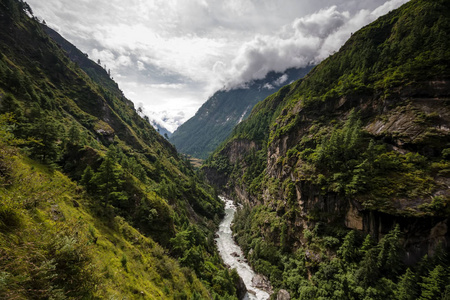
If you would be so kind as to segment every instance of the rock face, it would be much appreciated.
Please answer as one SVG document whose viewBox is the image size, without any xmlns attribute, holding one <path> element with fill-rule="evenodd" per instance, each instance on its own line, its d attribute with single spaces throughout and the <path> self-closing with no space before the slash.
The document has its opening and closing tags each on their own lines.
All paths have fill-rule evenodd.
<svg viewBox="0 0 450 300">
<path fill-rule="evenodd" d="M 213 157 L 225 172 L 219 172 L 210 166 L 204 170 L 208 179 L 219 186 L 227 195 L 251 206 L 263 204 L 281 216 L 295 205 L 296 215 L 286 220 L 290 241 L 294 248 L 302 246 L 302 230 L 313 228 L 317 222 L 336 223 L 367 233 L 379 240 L 397 225 L 401 228 L 406 255 L 405 261 L 412 264 L 425 254 L 432 255 L 437 245 L 450 246 L 450 235 L 447 229 L 448 210 L 443 208 L 430 211 L 425 208 L 438 198 L 444 207 L 450 202 L 450 173 L 445 168 L 427 171 L 437 160 L 445 164 L 449 157 L 450 133 L 450 84 L 448 72 L 441 73 L 422 71 L 416 73 L 400 74 L 401 80 L 385 85 L 380 85 L 381 80 L 391 80 L 382 72 L 368 67 L 367 71 L 376 81 L 360 78 L 364 83 L 360 90 L 353 86 L 342 93 L 337 90 L 343 88 L 344 81 L 360 67 L 352 63 L 351 55 L 362 53 L 373 45 L 381 49 L 395 38 L 401 40 L 392 29 L 392 23 L 404 21 L 393 18 L 392 22 L 378 23 L 373 29 L 385 26 L 383 38 L 378 39 L 364 31 L 353 35 L 341 50 L 314 69 L 302 80 L 285 87 L 259 104 L 245 123 L 235 129 L 235 134 Z M 366 138 L 385 149 L 383 155 L 406 160 L 412 157 L 420 157 L 426 162 L 415 171 L 425 173 L 431 187 L 415 193 L 391 193 L 391 187 L 366 179 L 366 186 L 384 187 L 389 192 L 376 199 L 371 192 L 360 192 L 348 193 L 339 187 L 333 176 L 353 176 L 357 174 L 339 170 L 329 171 L 329 164 L 325 167 L 315 164 L 323 140 L 330 136 L 335 128 L 342 128 L 353 111 L 358 112 L 361 130 Z M 385 65 L 379 69 L 410 67 L 410 61 L 392 60 L 398 53 L 383 56 L 380 49 L 380 56 L 371 58 Z M 418 57 L 433 50 L 422 44 L 420 49 L 413 49 Z M 405 179 L 401 185 L 404 191 L 415 190 L 409 185 L 409 179 Z M 386 172 L 386 178 L 378 177 L 380 182 L 390 178 Z M 279 243 L 279 237 L 273 237 L 274 244 Z M 379 168 L 380 174 L 385 171 L 384 165 Z M 381 161 L 373 159 L 376 165 Z"/>
<path fill-rule="evenodd" d="M 432 200 L 428 199 L 390 199 L 396 211 L 392 213 L 364 208 L 359 201 L 329 191 L 325 194 L 320 187 L 305 179 L 307 174 L 302 173 L 302 160 L 286 159 L 288 151 L 300 143 L 319 116 L 325 116 L 330 119 L 342 119 L 353 109 L 357 109 L 366 122 L 365 130 L 378 139 L 388 140 L 387 144 L 393 151 L 404 154 L 416 151 L 425 155 L 433 156 L 441 152 L 439 145 L 450 141 L 450 110 L 448 96 L 450 92 L 450 81 L 441 81 L 438 86 L 424 81 L 415 89 L 410 87 L 397 89 L 397 97 L 405 97 L 394 105 L 387 98 L 383 101 L 373 96 L 347 97 L 329 101 L 326 105 L 315 111 L 299 108 L 295 112 L 299 121 L 287 133 L 272 140 L 267 150 L 267 162 L 264 176 L 276 182 L 291 181 L 295 187 L 296 202 L 300 208 L 300 215 L 291 226 L 293 235 L 300 235 L 302 228 L 311 228 L 315 224 L 306 218 L 312 212 L 320 212 L 319 220 L 327 222 L 341 222 L 349 228 L 369 233 L 375 238 L 379 239 L 399 224 L 405 236 L 404 243 L 406 254 L 404 259 L 408 263 L 413 263 L 426 254 L 432 255 L 436 246 L 440 243 L 446 247 L 450 246 L 450 236 L 445 226 L 445 217 L 429 217 L 425 216 L 413 217 L 401 216 L 404 213 Z M 276 208 L 279 204 L 275 203 L 274 199 L 281 199 L 284 206 L 288 201 L 285 191 L 281 189 L 275 195 L 267 185 L 255 195 L 249 192 L 249 185 L 230 179 L 228 175 L 221 174 L 214 179 L 215 169 L 210 169 L 205 172 L 211 182 L 221 185 L 223 190 L 230 196 L 250 205 L 263 204 Z M 240 179 L 250 167 L 243 158 L 262 147 L 257 143 L 240 139 L 230 142 L 220 153 L 227 159 L 231 166 L 240 166 L 239 176 L 235 174 L 231 177 Z M 449 181 L 447 177 L 435 176 L 437 185 L 432 195 L 443 197 L 450 197 Z M 425 124 L 417 121 L 417 115 L 428 115 L 435 111 L 431 116 L 437 120 Z M 421 86 L 426 87 L 420 93 L 417 89 Z M 432 139 L 429 132 L 434 132 Z M 220 181 L 214 181 L 219 177 Z"/>
<path fill-rule="evenodd" d="M 243 300 L 244 299 L 247 292 L 247 289 L 245 284 L 242 278 L 240 277 L 239 276 L 239 280 L 237 284 L 236 285 L 237 292 L 238 298 L 239 300 Z"/>
<path fill-rule="evenodd" d="M 283 289 L 281 289 L 277 294 L 277 298 L 275 299 L 280 300 L 290 300 L 291 298 L 289 292 Z"/>
<path fill-rule="evenodd" d="M 256 274 L 252 279 L 252 284 L 253 286 L 262 290 L 270 294 L 273 294 L 272 287 L 267 277 L 263 276 L 264 275 Z"/>
</svg>

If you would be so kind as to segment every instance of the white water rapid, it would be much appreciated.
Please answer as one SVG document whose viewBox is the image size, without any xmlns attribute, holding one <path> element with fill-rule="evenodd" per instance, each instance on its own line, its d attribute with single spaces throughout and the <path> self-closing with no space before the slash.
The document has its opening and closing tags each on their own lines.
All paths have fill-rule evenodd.
<svg viewBox="0 0 450 300">
<path fill-rule="evenodd" d="M 236 207 L 233 203 L 233 201 L 220 196 L 220 199 L 225 202 L 225 216 L 219 226 L 218 235 L 216 241 L 219 252 L 225 264 L 229 265 L 231 269 L 235 269 L 244 282 L 248 291 L 244 299 L 247 300 L 266 300 L 271 296 L 266 292 L 256 287 L 252 286 L 252 279 L 256 274 L 246 262 L 242 251 L 233 239 L 232 232 L 230 227 L 236 211 Z"/>
</svg>

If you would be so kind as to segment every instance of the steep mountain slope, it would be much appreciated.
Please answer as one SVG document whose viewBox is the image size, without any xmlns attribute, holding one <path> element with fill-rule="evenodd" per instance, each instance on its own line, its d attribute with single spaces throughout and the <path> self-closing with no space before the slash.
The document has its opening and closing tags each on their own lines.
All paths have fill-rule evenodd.
<svg viewBox="0 0 450 300">
<path fill-rule="evenodd" d="M 277 91 L 282 86 L 305 76 L 312 67 L 307 67 L 299 69 L 289 69 L 282 73 L 271 72 L 263 79 L 254 81 L 249 83 L 244 87 L 228 90 L 221 90 L 217 92 L 203 104 L 194 117 L 193 117 L 179 127 L 170 138 L 170 140 L 180 152 L 190 155 L 197 158 L 206 159 L 226 138 L 237 124 L 246 119 L 255 105 L 271 94 Z"/>
<path fill-rule="evenodd" d="M 203 169 L 210 180 L 247 206 L 237 217 L 235 228 L 239 242 L 256 270 L 267 275 L 276 287 L 287 289 L 295 299 L 335 298 L 340 299 L 418 299 L 440 298 L 449 290 L 450 278 L 447 271 L 450 236 L 447 229 L 450 199 L 450 50 L 450 3 L 446 1 L 413 0 L 355 33 L 338 52 L 313 69 L 305 78 L 285 87 L 256 106 L 248 119 L 234 129 L 232 135 L 212 155 Z M 435 291 L 429 291 L 434 283 Z"/>
<path fill-rule="evenodd" d="M 73 62 L 77 63 L 80 68 L 84 71 L 96 82 L 104 86 L 107 86 L 110 90 L 114 90 L 114 91 L 118 97 L 122 97 L 123 95 L 116 82 L 112 79 L 107 70 L 97 63 L 94 62 L 88 58 L 88 55 L 82 52 L 77 48 L 52 29 L 45 25 L 41 24 L 45 32 L 65 51 L 68 56 Z M 170 136 L 172 133 L 165 128 L 158 124 L 154 121 L 149 119 L 148 116 L 141 114 L 142 117 L 147 121 L 163 136 Z"/>
<path fill-rule="evenodd" d="M 220 297 L 235 298 L 235 274 L 226 270 L 219 260 L 214 246 L 213 232 L 223 211 L 223 205 L 214 193 L 213 189 L 200 180 L 187 161 L 179 157 L 174 147 L 153 129 L 147 120 L 141 118 L 107 73 L 64 39 L 36 21 L 29 6 L 24 1 L 0 0 L 0 298 L 13 299 L 84 299 L 125 298 L 176 299 Z M 43 29 L 51 33 L 53 40 Z"/>
</svg>

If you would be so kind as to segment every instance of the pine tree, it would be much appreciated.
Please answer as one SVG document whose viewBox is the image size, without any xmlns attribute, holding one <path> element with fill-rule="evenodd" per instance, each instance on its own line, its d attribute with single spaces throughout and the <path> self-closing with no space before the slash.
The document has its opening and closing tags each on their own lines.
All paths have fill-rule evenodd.
<svg viewBox="0 0 450 300">
<path fill-rule="evenodd" d="M 401 300 L 412 300 L 417 299 L 417 293 L 418 287 L 417 282 L 417 278 L 413 271 L 412 270 L 408 268 L 405 273 L 401 276 L 397 285 L 397 289 L 394 292 L 396 299 Z"/>
<path fill-rule="evenodd" d="M 88 165 L 85 169 L 82 176 L 80 183 L 85 187 L 88 193 L 90 193 L 94 192 L 95 188 L 95 184 L 93 180 L 94 176 L 94 172 L 90 166 Z"/>
<path fill-rule="evenodd" d="M 346 262 L 352 262 L 356 260 L 358 256 L 358 253 L 356 247 L 356 232 L 352 230 L 352 231 L 348 232 L 348 233 L 345 237 L 341 247 L 338 249 L 337 254 Z"/>
<path fill-rule="evenodd" d="M 100 167 L 93 180 L 98 188 L 97 193 L 102 196 L 105 208 L 111 201 L 112 203 L 119 206 L 122 201 L 126 200 L 126 196 L 121 189 L 122 183 L 123 183 L 122 176 L 123 172 L 121 166 L 117 163 L 115 150 L 111 146 L 106 157 L 102 163 Z"/>
<path fill-rule="evenodd" d="M 377 247 L 379 248 L 378 261 L 378 267 L 383 270 L 385 270 L 389 274 L 396 275 L 402 266 L 401 257 L 400 230 L 398 223 L 393 230 L 392 230 L 386 235 L 381 239 Z"/>
<path fill-rule="evenodd" d="M 370 248 L 365 254 L 364 259 L 360 262 L 360 266 L 356 273 L 356 278 L 360 285 L 366 288 L 376 283 L 380 277 L 380 270 L 377 263 L 377 256 L 378 252 L 376 248 Z"/>
<path fill-rule="evenodd" d="M 422 292 L 421 295 L 420 300 L 426 300 L 439 299 L 443 292 L 444 292 L 445 284 L 446 273 L 445 269 L 441 265 L 437 265 L 431 272 L 430 270 L 429 276 L 422 277 L 422 283 L 419 284 L 422 288 Z"/>
<path fill-rule="evenodd" d="M 365 238 L 361 247 L 359 251 L 361 255 L 365 255 L 373 246 L 374 248 L 374 243 L 372 238 L 369 233 Z"/>
<path fill-rule="evenodd" d="M 59 147 L 58 143 L 59 135 L 58 128 L 56 124 L 56 120 L 50 116 L 46 116 L 39 119 L 36 124 L 32 127 L 31 134 L 36 140 L 32 150 L 32 154 L 43 162 L 54 162 L 57 158 L 59 154 Z"/>
<path fill-rule="evenodd" d="M 74 125 L 72 125 L 69 130 L 67 137 L 70 143 L 74 145 L 80 144 L 81 142 L 81 134 L 79 129 Z"/>
</svg>

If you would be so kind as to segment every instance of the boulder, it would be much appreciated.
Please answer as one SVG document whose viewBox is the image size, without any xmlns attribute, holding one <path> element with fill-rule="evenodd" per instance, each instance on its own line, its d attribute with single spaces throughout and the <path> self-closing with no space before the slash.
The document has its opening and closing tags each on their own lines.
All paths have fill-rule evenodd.
<svg viewBox="0 0 450 300">
<path fill-rule="evenodd" d="M 281 289 L 277 294 L 277 298 L 275 299 L 280 300 L 290 300 L 291 298 L 289 292 L 283 289 Z"/>
<path fill-rule="evenodd" d="M 272 288 L 270 283 L 267 277 L 263 276 L 264 275 L 256 274 L 252 279 L 252 286 L 253 286 L 262 290 L 270 294 L 272 294 Z"/>
</svg>

